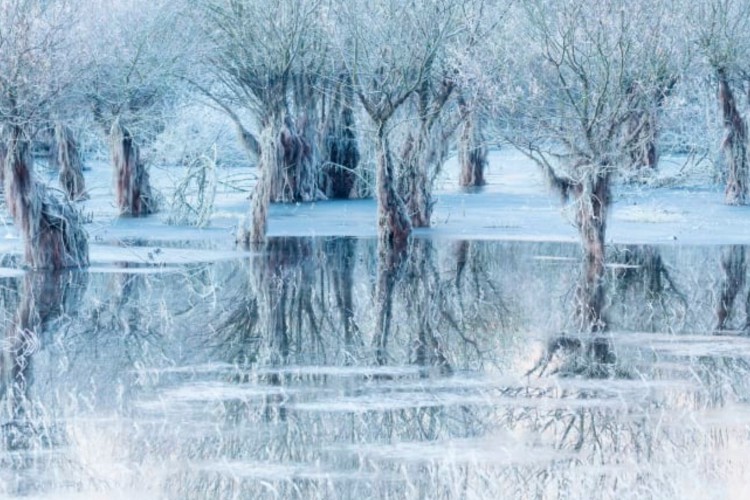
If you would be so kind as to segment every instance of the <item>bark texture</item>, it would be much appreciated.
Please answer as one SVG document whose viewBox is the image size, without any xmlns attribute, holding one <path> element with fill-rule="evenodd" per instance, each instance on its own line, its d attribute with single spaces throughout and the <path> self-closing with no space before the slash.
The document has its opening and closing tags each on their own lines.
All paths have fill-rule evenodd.
<svg viewBox="0 0 750 500">
<path fill-rule="evenodd" d="M 459 100 L 462 118 L 462 127 L 459 145 L 459 159 L 460 169 L 459 184 L 463 187 L 478 187 L 486 184 L 485 173 L 488 163 L 488 150 L 483 133 L 481 116 L 478 112 L 471 110 L 464 100 Z"/>
<path fill-rule="evenodd" d="M 35 181 L 33 174 L 33 165 L 28 142 L 20 129 L 14 128 L 8 134 L 4 166 L 5 174 L 5 197 L 9 212 L 24 240 L 24 256 L 26 264 L 35 269 L 59 269 L 67 267 L 77 267 L 89 265 L 87 235 L 83 227 L 83 219 L 79 211 L 68 202 L 59 200 L 49 193 L 43 185 Z"/>
<path fill-rule="evenodd" d="M 378 201 L 378 231 L 379 247 L 381 252 L 392 251 L 399 252 L 405 248 L 412 229 L 412 225 L 403 202 L 396 190 L 396 174 L 394 162 L 391 155 L 389 142 L 383 125 L 378 129 L 377 152 L 376 189 Z"/>
<path fill-rule="evenodd" d="M 748 177 L 747 136 L 747 126 L 738 108 L 736 100 L 730 85 L 728 76 L 725 70 L 720 68 L 717 72 L 719 87 L 718 95 L 722 112 L 723 121 L 726 133 L 722 146 L 725 155 L 727 167 L 727 183 L 725 193 L 725 203 L 731 205 L 743 205 L 747 203 Z"/>
<path fill-rule="evenodd" d="M 606 322 L 603 316 L 604 298 L 604 290 L 602 282 L 604 275 L 606 220 L 610 201 L 610 174 L 605 170 L 595 168 L 595 172 L 573 185 L 573 192 L 576 205 L 576 224 L 583 242 L 584 258 L 583 275 L 577 291 L 577 308 L 576 315 L 578 326 L 581 331 L 597 332 L 606 329 Z"/>
<path fill-rule="evenodd" d="M 121 215 L 127 215 L 135 217 L 145 216 L 157 211 L 156 201 L 152 193 L 148 171 L 140 156 L 139 148 L 132 135 L 119 121 L 115 121 L 110 131 L 110 144 L 114 169 L 114 177 L 116 196 L 116 202 Z"/>
<path fill-rule="evenodd" d="M 88 198 L 85 187 L 85 182 L 83 174 L 83 166 L 77 143 L 71 131 L 67 126 L 58 123 L 55 127 L 54 132 L 54 138 L 56 162 L 59 168 L 59 180 L 62 188 L 70 200 L 82 200 Z"/>
<path fill-rule="evenodd" d="M 399 190 L 403 197 L 410 220 L 413 227 L 429 227 L 434 204 L 432 189 L 434 182 L 447 156 L 447 138 L 443 131 L 440 118 L 442 110 L 453 92 L 454 84 L 448 80 L 443 81 L 438 89 L 433 89 L 429 81 L 425 80 L 414 97 L 419 118 L 419 127 L 416 132 L 408 134 L 402 151 Z"/>
</svg>

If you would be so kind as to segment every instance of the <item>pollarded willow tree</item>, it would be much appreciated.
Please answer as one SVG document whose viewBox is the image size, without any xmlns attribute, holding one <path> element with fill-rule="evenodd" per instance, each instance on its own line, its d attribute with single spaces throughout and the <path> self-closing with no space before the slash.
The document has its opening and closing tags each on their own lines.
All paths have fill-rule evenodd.
<svg viewBox="0 0 750 500">
<path fill-rule="evenodd" d="M 66 200 L 57 200 L 35 176 L 31 151 L 32 138 L 40 130 L 47 127 L 50 120 L 70 92 L 78 76 L 73 69 L 80 66 L 71 34 L 76 23 L 73 6 L 64 0 L 53 2 L 38 0 L 5 0 L 0 5 L 0 140 L 3 152 L 4 192 L 8 209 L 24 241 L 26 264 L 35 269 L 55 269 L 88 265 L 88 244 L 82 218 L 77 209 Z"/>
<path fill-rule="evenodd" d="M 62 122 L 58 122 L 54 125 L 53 134 L 53 144 L 50 163 L 56 165 L 60 171 L 58 175 L 61 187 L 69 199 L 76 201 L 89 198 L 85 186 L 85 180 L 83 174 L 83 163 L 78 144 L 70 127 Z"/>
<path fill-rule="evenodd" d="M 146 150 L 167 124 L 169 114 L 181 90 L 181 80 L 176 77 L 188 62 L 187 54 L 192 48 L 184 19 L 179 13 L 183 6 L 180 2 L 166 1 L 136 0 L 125 3 L 99 0 L 88 3 L 83 18 L 83 36 L 91 59 L 85 80 L 86 96 L 96 122 L 107 139 L 113 167 L 113 178 L 117 207 L 122 215 L 145 216 L 158 210 L 156 197 L 151 187 Z"/>
<path fill-rule="evenodd" d="M 665 2 L 606 0 L 595 4 L 581 0 L 548 1 L 544 0 L 528 0 L 520 4 L 518 15 L 523 21 L 519 26 L 526 51 L 514 54 L 509 70 L 510 79 L 502 88 L 516 90 L 500 113 L 502 123 L 506 126 L 505 137 L 533 159 L 544 171 L 555 187 L 574 202 L 575 222 L 583 244 L 585 259 L 583 284 L 578 289 L 581 329 L 599 329 L 602 325 L 600 301 L 604 299 L 601 283 L 604 267 L 606 222 L 611 199 L 611 186 L 614 176 L 629 165 L 629 154 L 643 138 L 640 127 L 632 127 L 634 117 L 653 111 L 655 93 L 663 87 L 664 76 L 674 58 L 670 51 L 674 46 L 665 27 L 669 5 Z"/>
<path fill-rule="evenodd" d="M 459 171 L 459 185 L 465 187 L 477 187 L 486 184 L 485 175 L 488 164 L 487 124 L 489 120 L 487 110 L 492 108 L 496 97 L 493 86 L 485 84 L 488 76 L 503 73 L 506 69 L 503 54 L 505 43 L 503 32 L 500 28 L 508 23 L 508 13 L 512 2 L 505 0 L 474 0 L 463 5 L 461 10 L 459 42 L 454 44 L 451 52 L 456 73 L 457 89 L 456 103 L 459 119 L 458 151 Z"/>
<path fill-rule="evenodd" d="M 238 241 L 246 244 L 263 242 L 266 232 L 268 207 L 271 201 L 306 201 L 319 197 L 316 182 L 316 162 L 317 144 L 311 139 L 316 109 L 314 87 L 325 51 L 319 28 L 320 0 L 282 1 L 271 3 L 259 0 L 196 0 L 207 44 L 200 55 L 209 78 L 195 76 L 190 80 L 198 90 L 216 103 L 234 120 L 245 149 L 258 159 L 259 178 L 255 188 L 250 216 L 238 233 Z M 257 122 L 258 136 L 253 131 L 254 127 L 246 127 L 239 116 L 242 111 L 248 112 Z"/>
<path fill-rule="evenodd" d="M 750 167 L 748 157 L 748 142 L 747 123 L 743 115 L 742 106 L 737 97 L 743 93 L 746 85 L 750 80 L 750 4 L 742 0 L 706 0 L 708 1 L 690 3 L 688 31 L 696 35 L 696 41 L 710 72 L 716 81 L 718 98 L 725 134 L 721 147 L 726 160 L 726 180 L 725 203 L 732 205 L 743 205 L 748 203 L 748 184 L 750 180 Z"/>
<path fill-rule="evenodd" d="M 419 182 L 427 179 L 423 167 L 436 150 L 431 133 L 452 90 L 452 84 L 441 70 L 441 53 L 456 28 L 457 2 L 450 0 L 409 3 L 393 0 L 333 2 L 328 16 L 330 32 L 336 41 L 338 51 L 352 77 L 352 84 L 361 104 L 374 125 L 374 140 L 376 147 L 376 195 L 378 203 L 378 230 L 380 251 L 403 248 L 411 232 L 413 217 L 419 226 L 429 219 L 431 204 L 426 185 Z M 391 131 L 399 124 L 395 123 L 410 103 L 409 99 L 416 99 L 417 125 L 406 116 L 407 150 L 396 154 L 391 142 Z M 405 175 L 415 177 L 402 184 L 407 192 L 399 192 L 399 167 L 406 163 L 411 170 Z M 411 213 L 405 202 L 406 197 L 412 209 Z"/>
</svg>

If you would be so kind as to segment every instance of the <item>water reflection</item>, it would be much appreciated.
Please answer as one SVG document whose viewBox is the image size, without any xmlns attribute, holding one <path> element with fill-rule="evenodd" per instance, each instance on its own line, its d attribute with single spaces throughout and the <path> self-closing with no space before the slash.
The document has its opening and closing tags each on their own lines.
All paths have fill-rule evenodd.
<svg viewBox="0 0 750 500">
<path fill-rule="evenodd" d="M 740 492 L 750 475 L 743 458 L 750 447 L 747 430 L 750 369 L 750 340 L 741 336 L 713 336 L 720 310 L 725 310 L 721 331 L 735 324 L 731 310 L 744 285 L 744 247 L 724 249 L 634 246 L 610 248 L 607 261 L 593 270 L 576 246 L 547 243 L 442 242 L 416 238 L 399 258 L 383 262 L 373 241 L 344 238 L 313 239 L 275 238 L 249 259 L 185 266 L 177 272 L 114 267 L 103 273 L 33 274 L 2 280 L 4 347 L 0 392 L 4 441 L 0 456 L 0 493 L 4 496 L 121 495 L 142 498 L 255 498 L 444 497 L 487 498 L 656 496 L 678 498 Z"/>
</svg>

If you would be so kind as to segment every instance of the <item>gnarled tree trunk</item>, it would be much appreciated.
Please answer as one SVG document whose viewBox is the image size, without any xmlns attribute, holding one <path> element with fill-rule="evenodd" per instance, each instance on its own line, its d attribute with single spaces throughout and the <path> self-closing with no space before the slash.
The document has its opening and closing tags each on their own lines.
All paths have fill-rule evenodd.
<svg viewBox="0 0 750 500">
<path fill-rule="evenodd" d="M 727 184 L 725 192 L 725 203 L 732 205 L 743 205 L 747 203 L 748 180 L 747 135 L 747 126 L 739 111 L 735 98 L 731 89 L 727 73 L 723 68 L 718 68 L 717 73 L 719 84 L 718 95 L 722 111 L 723 121 L 726 133 L 722 146 L 725 154 L 727 166 Z"/>
<path fill-rule="evenodd" d="M 436 133 L 422 129 L 416 139 L 409 133 L 401 154 L 401 173 L 399 181 L 399 192 L 403 195 L 407 213 L 413 227 L 429 227 L 434 204 L 432 193 L 432 174 L 443 162 L 444 156 L 441 151 L 442 145 L 437 143 Z"/>
<path fill-rule="evenodd" d="M 477 111 L 470 110 L 464 100 L 459 101 L 463 121 L 459 145 L 459 162 L 460 168 L 459 185 L 463 187 L 478 187 L 486 184 L 485 173 L 488 163 L 488 151 L 483 133 L 481 117 Z"/>
<path fill-rule="evenodd" d="M 88 198 L 85 188 L 85 181 L 83 175 L 83 167 L 77 144 L 71 130 L 63 124 L 59 123 L 55 125 L 54 134 L 54 138 L 55 150 L 53 154 L 56 158 L 56 162 L 59 168 L 59 180 L 63 190 L 71 200 L 82 200 Z"/>
<path fill-rule="evenodd" d="M 447 138 L 443 132 L 440 119 L 440 115 L 454 88 L 453 83 L 445 80 L 437 92 L 433 92 L 430 83 L 426 80 L 416 94 L 417 108 L 420 119 L 420 126 L 416 135 L 408 134 L 402 153 L 399 191 L 403 196 L 409 218 L 413 227 L 429 227 L 434 206 L 432 191 L 434 182 L 441 169 L 447 155 Z"/>
<path fill-rule="evenodd" d="M 7 152 L 4 163 L 5 177 L 5 198 L 10 213 L 24 240 L 24 255 L 26 264 L 35 269 L 59 269 L 67 267 L 78 267 L 88 265 L 88 250 L 87 235 L 83 227 L 83 219 L 79 211 L 67 202 L 58 200 L 41 184 L 36 182 L 33 176 L 33 165 L 28 142 L 23 136 L 23 131 L 16 127 L 7 130 Z"/>
<path fill-rule="evenodd" d="M 406 211 L 403 201 L 396 191 L 396 173 L 385 128 L 385 123 L 381 123 L 378 128 L 377 139 L 377 156 L 376 189 L 378 201 L 378 235 L 380 252 L 389 251 L 397 252 L 405 248 L 412 229 L 412 225 Z"/>
<path fill-rule="evenodd" d="M 576 222 L 584 248 L 584 264 L 583 275 L 577 290 L 577 308 L 576 315 L 580 331 L 597 332 L 607 327 L 602 312 L 604 304 L 604 291 L 602 282 L 604 275 L 606 221 L 610 200 L 610 173 L 594 168 L 594 172 L 572 186 L 576 207 Z"/>
<path fill-rule="evenodd" d="M 117 205 L 121 215 L 129 215 L 135 217 L 144 216 L 156 212 L 157 208 L 155 199 L 152 193 L 148 172 L 140 156 L 139 148 L 129 131 L 121 125 L 119 121 L 115 121 L 110 131 L 110 144 L 114 169 L 114 176 Z"/>
<path fill-rule="evenodd" d="M 256 245 L 264 242 L 266 237 L 268 212 L 271 200 L 271 190 L 276 183 L 275 178 L 278 172 L 275 167 L 279 164 L 278 154 L 283 154 L 277 146 L 276 136 L 281 125 L 270 119 L 260 134 L 260 160 L 258 166 L 258 178 L 252 195 L 251 210 L 249 218 L 241 227 L 237 237 L 238 242 L 245 246 Z"/>
</svg>

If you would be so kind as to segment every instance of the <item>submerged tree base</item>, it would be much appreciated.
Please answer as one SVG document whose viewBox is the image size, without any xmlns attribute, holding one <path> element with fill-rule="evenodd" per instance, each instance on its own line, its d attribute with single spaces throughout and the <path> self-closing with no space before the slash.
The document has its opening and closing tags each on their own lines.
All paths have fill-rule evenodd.
<svg viewBox="0 0 750 500">
<path fill-rule="evenodd" d="M 145 165 L 141 159 L 139 149 L 130 132 L 116 120 L 110 131 L 110 143 L 114 168 L 114 173 L 117 205 L 121 214 L 136 217 L 148 215 L 157 211 L 157 204 L 151 188 L 148 172 Z"/>
<path fill-rule="evenodd" d="M 79 210 L 66 200 L 59 200 L 34 179 L 32 159 L 27 141 L 22 138 L 23 132 L 15 129 L 10 136 L 8 151 L 5 160 L 5 196 L 9 211 L 24 240 L 25 263 L 34 269 L 56 269 L 86 266 L 89 262 L 87 234 L 83 226 L 84 222 Z"/>
</svg>

